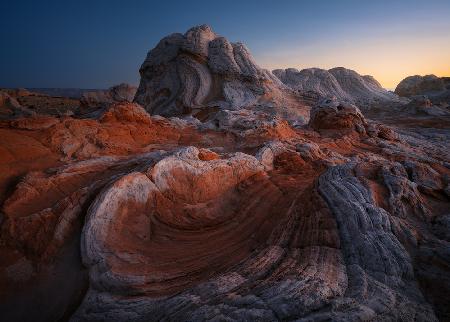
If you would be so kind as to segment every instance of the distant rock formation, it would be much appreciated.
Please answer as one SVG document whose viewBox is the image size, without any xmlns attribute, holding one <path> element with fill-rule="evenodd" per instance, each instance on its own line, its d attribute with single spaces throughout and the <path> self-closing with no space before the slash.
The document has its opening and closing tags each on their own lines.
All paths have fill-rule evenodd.
<svg viewBox="0 0 450 322">
<path fill-rule="evenodd" d="M 128 84 L 123 83 L 112 87 L 107 90 L 89 90 L 73 89 L 55 88 L 39 89 L 35 92 L 24 89 L 0 89 L 0 119 L 11 119 L 24 116 L 36 115 L 59 116 L 75 115 L 78 117 L 99 117 L 108 106 L 115 103 L 126 102 L 132 102 L 134 98 L 137 88 Z M 84 91 L 81 95 L 80 91 Z"/>
<path fill-rule="evenodd" d="M 416 95 L 424 95 L 436 93 L 439 93 L 443 91 L 450 90 L 450 77 L 438 77 L 432 74 L 430 75 L 421 76 L 419 75 L 411 76 L 407 77 L 400 82 L 396 87 L 395 92 L 399 95 L 408 97 Z"/>
<path fill-rule="evenodd" d="M 112 87 L 107 90 L 88 91 L 82 94 L 81 101 L 82 106 L 95 107 L 99 107 L 106 106 L 113 103 L 122 102 L 132 102 L 134 98 L 137 88 L 134 86 L 124 83 L 120 84 Z"/>
<path fill-rule="evenodd" d="M 17 100 L 17 93 L 21 90 L 12 91 L 14 90 L 0 90 L 0 119 L 5 119 L 17 117 L 22 116 L 29 116 L 33 113 L 30 110 L 20 104 Z M 23 91 L 24 93 L 27 91 Z"/>
<path fill-rule="evenodd" d="M 232 43 L 214 33 L 208 25 L 201 25 L 188 30 L 184 35 L 179 33 L 173 34 L 162 39 L 155 48 L 150 51 L 140 69 L 141 79 L 135 100 L 151 113 L 166 116 L 172 116 L 192 113 L 194 109 L 205 107 L 219 107 L 231 109 L 236 109 L 257 104 L 267 92 L 276 91 L 278 87 L 283 87 L 282 83 L 268 71 L 257 66 L 246 46 L 241 43 Z"/>
<path fill-rule="evenodd" d="M 101 89 L 93 89 L 73 88 L 27 88 L 27 90 L 34 93 L 38 93 L 50 96 L 57 97 L 64 97 L 71 98 L 80 99 L 84 93 L 90 92 L 101 91 Z"/>
<path fill-rule="evenodd" d="M 438 77 L 434 75 L 430 75 L 422 76 L 417 75 L 413 76 L 410 76 L 402 80 L 397 86 L 394 92 L 400 96 L 409 97 L 420 95 L 424 95 L 428 96 L 431 101 L 436 104 L 445 103 L 450 105 L 450 77 Z"/>
<path fill-rule="evenodd" d="M 362 76 L 352 70 L 339 67 L 328 70 L 317 68 L 310 68 L 299 71 L 293 68 L 285 69 L 277 69 L 272 72 L 286 85 L 300 92 L 314 92 L 318 94 L 322 97 L 335 97 L 342 101 L 359 104 L 364 107 L 378 101 L 386 101 L 399 100 L 396 95 L 386 90 L 371 76 Z"/>
</svg>

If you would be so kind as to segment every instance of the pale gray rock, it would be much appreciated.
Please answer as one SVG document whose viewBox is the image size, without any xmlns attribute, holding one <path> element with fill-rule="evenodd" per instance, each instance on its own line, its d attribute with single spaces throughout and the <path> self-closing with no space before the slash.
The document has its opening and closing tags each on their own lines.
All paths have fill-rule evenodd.
<svg viewBox="0 0 450 322">
<path fill-rule="evenodd" d="M 337 67 L 329 70 L 314 68 L 310 68 L 299 71 L 293 68 L 284 70 L 280 69 L 273 71 L 273 74 L 289 87 L 302 93 L 312 92 L 318 94 L 320 98 L 325 98 L 335 97 L 341 101 L 356 104 L 368 109 L 373 102 L 385 101 L 383 102 L 399 101 L 399 98 L 394 94 L 386 90 L 371 76 L 362 76 L 352 70 L 341 67 Z"/>
<path fill-rule="evenodd" d="M 354 174 L 354 163 L 331 168 L 319 178 L 319 190 L 333 213 L 340 228 L 339 232 L 349 280 L 349 287 L 344 298 L 347 304 L 342 307 L 337 302 L 330 314 L 318 313 L 319 316 L 331 316 L 334 321 L 378 320 L 382 321 L 401 320 L 406 321 L 412 319 L 423 321 L 437 321 L 432 309 L 425 300 L 414 279 L 412 260 L 409 254 L 393 232 L 391 215 L 382 208 L 376 206 L 373 197 L 369 191 Z M 384 175 L 391 192 L 391 201 L 396 208 L 394 216 L 408 216 L 407 206 L 402 203 L 406 200 L 410 200 L 411 196 L 404 195 L 405 190 L 393 189 L 392 179 Z M 343 311 L 347 305 L 353 309 Z"/>
<path fill-rule="evenodd" d="M 320 95 L 320 97 L 336 97 L 344 101 L 352 101 L 352 97 L 344 91 L 337 80 L 329 71 L 318 68 L 310 68 L 299 71 L 294 68 L 289 68 L 284 70 L 280 69 L 273 71 L 273 74 L 279 78 L 284 84 L 292 88 L 301 92 L 314 92 Z"/>
<path fill-rule="evenodd" d="M 276 89 L 283 88 L 281 82 L 269 72 L 257 66 L 246 46 L 240 43 L 231 43 L 226 39 L 215 34 L 209 26 L 202 25 L 190 29 L 184 34 L 173 34 L 162 39 L 155 48 L 150 51 L 140 69 L 141 79 L 135 101 L 143 106 L 152 114 L 157 114 L 165 116 L 175 116 L 192 113 L 192 110 L 212 106 L 226 106 L 231 109 L 237 109 L 256 104 L 264 93 Z"/>
</svg>

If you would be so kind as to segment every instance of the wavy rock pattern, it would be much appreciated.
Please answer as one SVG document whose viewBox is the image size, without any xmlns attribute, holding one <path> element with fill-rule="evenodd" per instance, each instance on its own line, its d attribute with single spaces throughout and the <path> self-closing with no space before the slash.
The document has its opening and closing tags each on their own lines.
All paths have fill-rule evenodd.
<svg viewBox="0 0 450 322">
<path fill-rule="evenodd" d="M 368 320 L 372 319 L 389 320 L 401 320 L 406 319 L 424 321 L 437 321 L 432 310 L 425 301 L 414 279 L 412 260 L 406 250 L 393 232 L 390 214 L 382 208 L 376 206 L 370 190 L 363 186 L 353 173 L 353 164 L 332 168 L 319 178 L 319 191 L 328 204 L 336 219 L 342 244 L 342 249 L 347 267 L 348 287 L 344 300 L 350 308 L 351 313 L 335 311 L 331 314 L 333 320 Z M 392 199 L 397 199 L 395 206 L 400 206 L 398 216 L 405 216 L 408 212 L 400 210 L 406 206 L 397 197 L 406 198 L 399 190 L 393 192 Z M 422 308 L 417 311 L 417 305 Z"/>
<path fill-rule="evenodd" d="M 150 51 L 140 70 L 141 81 L 134 100 L 152 114 L 172 116 L 192 113 L 193 109 L 197 109 L 210 106 L 219 106 L 234 109 L 255 105 L 267 91 L 280 92 L 279 87 L 283 87 L 280 81 L 269 72 L 258 67 L 254 61 L 248 49 L 242 43 L 231 43 L 226 39 L 217 35 L 208 26 L 202 25 L 189 30 L 184 34 L 173 34 L 162 39 L 155 48 Z"/>
<path fill-rule="evenodd" d="M 417 209 L 417 217 L 428 212 L 415 201 L 421 198 L 405 172 L 397 172 L 403 167 L 384 161 L 334 166 L 319 177 L 316 184 L 302 184 L 296 192 L 284 196 L 280 193 L 285 187 L 270 182 L 257 161 L 249 156 L 239 155 L 227 160 L 202 161 L 198 159 L 199 150 L 188 148 L 162 160 L 146 173 L 131 173 L 107 188 L 91 206 L 88 222 L 84 230 L 84 259 L 90 270 L 91 288 L 73 320 L 118 320 L 174 319 L 183 321 L 217 319 L 273 321 L 287 319 L 316 320 L 331 319 L 335 321 L 366 320 L 438 321 L 432 308 L 424 298 L 415 278 L 413 267 L 415 253 L 408 253 L 409 242 L 403 231 L 411 209 Z M 234 171 L 237 181 L 233 181 L 233 176 L 222 176 L 205 182 L 201 173 L 222 173 L 222 165 L 231 163 L 242 169 L 252 169 L 247 179 Z M 192 179 L 168 183 L 165 178 L 175 178 L 168 174 L 174 170 L 181 179 L 186 175 L 204 182 L 197 187 L 221 187 L 221 192 L 209 189 L 192 194 Z M 370 183 L 377 178 L 391 195 L 385 209 L 378 205 L 378 189 Z M 272 149 L 282 155 L 282 146 L 275 144 Z M 206 169 L 198 163 L 207 163 Z M 207 262 L 199 261 L 209 257 Z"/>
<path fill-rule="evenodd" d="M 336 97 L 340 101 L 357 104 L 364 107 L 378 101 L 399 101 L 398 97 L 394 94 L 382 88 L 380 84 L 370 75 L 362 76 L 352 70 L 339 67 L 328 70 L 316 68 L 310 68 L 299 71 L 293 68 L 283 70 L 279 69 L 273 71 L 273 74 L 277 76 L 283 83 L 292 88 L 301 92 L 313 92 L 318 94 L 324 98 Z"/>
</svg>

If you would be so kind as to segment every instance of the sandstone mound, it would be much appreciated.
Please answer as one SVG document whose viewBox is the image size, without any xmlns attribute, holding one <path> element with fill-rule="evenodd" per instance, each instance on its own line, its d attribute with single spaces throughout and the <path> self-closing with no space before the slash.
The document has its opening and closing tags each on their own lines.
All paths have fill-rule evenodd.
<svg viewBox="0 0 450 322">
<path fill-rule="evenodd" d="M 325 99 L 317 105 L 311 110 L 311 115 L 309 123 L 310 127 L 316 130 L 342 130 L 355 131 L 359 133 L 364 133 L 367 123 L 359 108 L 352 104 L 340 102 L 335 99 Z"/>
<path fill-rule="evenodd" d="M 401 81 L 397 86 L 395 90 L 395 93 L 401 96 L 407 97 L 411 97 L 423 95 L 427 96 L 434 104 L 438 104 L 443 105 L 447 108 L 450 104 L 450 77 L 438 77 L 434 75 L 430 75 L 422 76 L 416 75 L 414 76 L 410 76 Z"/>
<path fill-rule="evenodd" d="M 380 84 L 371 76 L 362 76 L 352 70 L 339 67 L 327 70 L 316 68 L 304 69 L 300 71 L 294 68 L 273 70 L 273 74 L 277 76 L 284 84 L 300 92 L 307 92 L 311 91 L 316 93 L 323 97 L 335 97 L 342 101 L 353 103 L 366 107 L 375 102 L 380 101 L 398 101 L 397 96 L 382 88 Z"/>
<path fill-rule="evenodd" d="M 426 301 L 415 279 L 412 256 L 418 259 L 426 249 L 406 250 L 416 243 L 416 220 L 428 216 L 430 211 L 423 203 L 423 198 L 401 164 L 382 160 L 349 163 L 331 168 L 319 176 L 315 185 L 300 184 L 300 193 L 282 195 L 279 190 L 289 187 L 273 174 L 270 181 L 258 161 L 251 156 L 240 154 L 225 159 L 201 160 L 199 149 L 188 148 L 160 161 L 147 171 L 130 173 L 104 189 L 90 208 L 83 234 L 83 258 L 90 271 L 91 288 L 73 319 L 109 319 L 158 318 L 170 317 L 177 320 L 204 320 L 212 316 L 239 321 L 256 319 L 263 321 L 283 320 L 293 316 L 300 316 L 315 320 L 327 319 L 338 320 L 382 319 L 407 320 L 414 316 L 419 320 L 437 321 L 432 308 Z M 288 151 L 275 153 L 275 172 L 288 173 L 295 181 L 307 174 L 307 166 L 296 153 Z M 416 274 L 427 276 L 432 264 L 423 262 Z M 435 241 L 434 250 L 446 257 L 445 243 Z M 406 226 L 413 234 L 405 233 Z M 412 179 L 421 182 L 417 175 Z"/>
<path fill-rule="evenodd" d="M 188 114 L 199 108 L 213 106 L 234 109 L 254 105 L 262 99 L 268 92 L 279 91 L 280 81 L 269 72 L 257 66 L 246 46 L 241 43 L 231 43 L 226 39 L 215 34 L 209 26 L 203 25 L 188 30 L 185 34 L 173 34 L 162 39 L 155 48 L 150 51 L 140 69 L 141 81 L 134 100 L 141 105 L 152 114 L 170 116 Z"/>
<path fill-rule="evenodd" d="M 317 68 L 310 68 L 299 71 L 294 68 L 289 68 L 284 70 L 280 69 L 274 70 L 273 73 L 276 76 L 285 84 L 296 90 L 303 92 L 311 91 L 317 93 L 321 97 L 334 96 L 342 100 L 352 101 L 352 97 L 344 91 L 336 78 L 329 71 Z"/>
<path fill-rule="evenodd" d="M 424 76 L 416 75 L 407 77 L 400 82 L 396 87 L 395 92 L 399 95 L 408 97 L 418 95 L 425 95 L 429 94 L 438 93 L 448 90 L 450 85 L 450 79 L 447 77 L 438 77 L 434 75 L 426 75 Z"/>
<path fill-rule="evenodd" d="M 241 248 L 246 243 L 242 228 L 231 231 L 227 218 L 236 215 L 232 209 L 226 210 L 237 199 L 236 186 L 251 176 L 262 171 L 262 167 L 254 157 L 238 153 L 227 159 L 200 160 L 201 152 L 192 146 L 160 161 L 145 174 L 135 172 L 125 176 L 106 189 L 96 201 L 88 216 L 89 220 L 83 231 L 83 259 L 92 272 L 91 278 L 95 289 L 118 290 L 129 288 L 139 293 L 144 291 L 155 294 L 171 294 L 192 284 L 195 280 L 207 277 L 214 271 L 241 258 L 246 251 Z M 242 241 L 231 248 L 217 250 L 231 239 Z M 203 257 L 216 258 L 215 264 L 198 259 Z M 119 256 L 110 257 L 111 252 Z M 171 265 L 178 261 L 178 266 Z"/>
</svg>

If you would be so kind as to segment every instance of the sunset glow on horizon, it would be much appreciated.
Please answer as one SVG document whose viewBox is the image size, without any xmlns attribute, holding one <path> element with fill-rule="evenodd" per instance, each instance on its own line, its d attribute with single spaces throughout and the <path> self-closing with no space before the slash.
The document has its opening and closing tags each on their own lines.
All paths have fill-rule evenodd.
<svg viewBox="0 0 450 322">
<path fill-rule="evenodd" d="M 341 67 L 352 69 L 363 75 L 370 75 L 380 82 L 383 87 L 393 90 L 399 82 L 406 77 L 413 75 L 423 75 L 434 74 L 438 76 L 450 76 L 450 2 L 440 6 L 431 3 L 425 8 L 414 7 L 412 2 L 410 7 L 397 11 L 389 6 L 386 7 L 386 14 L 374 13 L 368 16 L 356 17 L 350 22 L 337 19 L 328 22 L 326 27 L 321 26 L 319 22 L 314 22 L 306 29 L 292 30 L 288 31 L 289 38 L 285 36 L 269 49 L 255 52 L 255 59 L 261 66 L 270 70 L 278 68 L 295 68 L 299 69 L 315 67 L 326 69 Z M 309 33 L 317 37 L 304 36 Z M 396 13 L 390 15 L 388 9 Z"/>
<path fill-rule="evenodd" d="M 295 68 L 299 69 L 315 67 L 325 69 L 330 69 L 334 67 L 343 67 L 352 69 L 363 75 L 370 75 L 380 82 L 383 87 L 393 90 L 399 82 L 406 77 L 413 75 L 424 75 L 433 74 L 437 76 L 450 76 L 450 32 L 444 32 L 444 25 L 441 30 L 435 30 L 436 26 L 429 26 L 429 34 L 419 33 L 415 34 L 398 32 L 390 35 L 373 35 L 365 39 L 349 36 L 353 41 L 341 43 L 337 41 L 313 42 L 307 45 L 291 46 L 287 45 L 285 49 L 281 46 L 270 51 L 255 55 L 256 61 L 263 67 L 270 70 L 281 68 Z"/>
<path fill-rule="evenodd" d="M 418 75 L 424 76 L 425 75 L 433 74 L 439 77 L 450 77 L 450 64 L 441 63 L 446 61 L 450 61 L 450 51 L 443 53 L 432 53 L 427 58 L 419 54 L 406 57 L 402 59 L 393 55 L 382 60 L 375 61 L 371 59 L 372 63 L 366 62 L 367 56 L 358 56 L 350 57 L 344 52 L 341 57 L 339 51 L 335 51 L 332 57 L 328 57 L 326 53 L 318 54 L 314 57 L 308 57 L 301 53 L 290 56 L 284 56 L 283 53 L 263 55 L 261 58 L 257 59 L 259 65 L 269 70 L 279 69 L 294 68 L 300 70 L 308 68 L 313 68 L 330 69 L 336 67 L 343 67 L 354 70 L 362 75 L 371 75 L 385 88 L 393 90 L 400 81 L 409 76 Z M 375 59 L 378 53 L 372 53 Z M 430 61 L 428 62 L 424 61 L 425 59 Z"/>
</svg>

